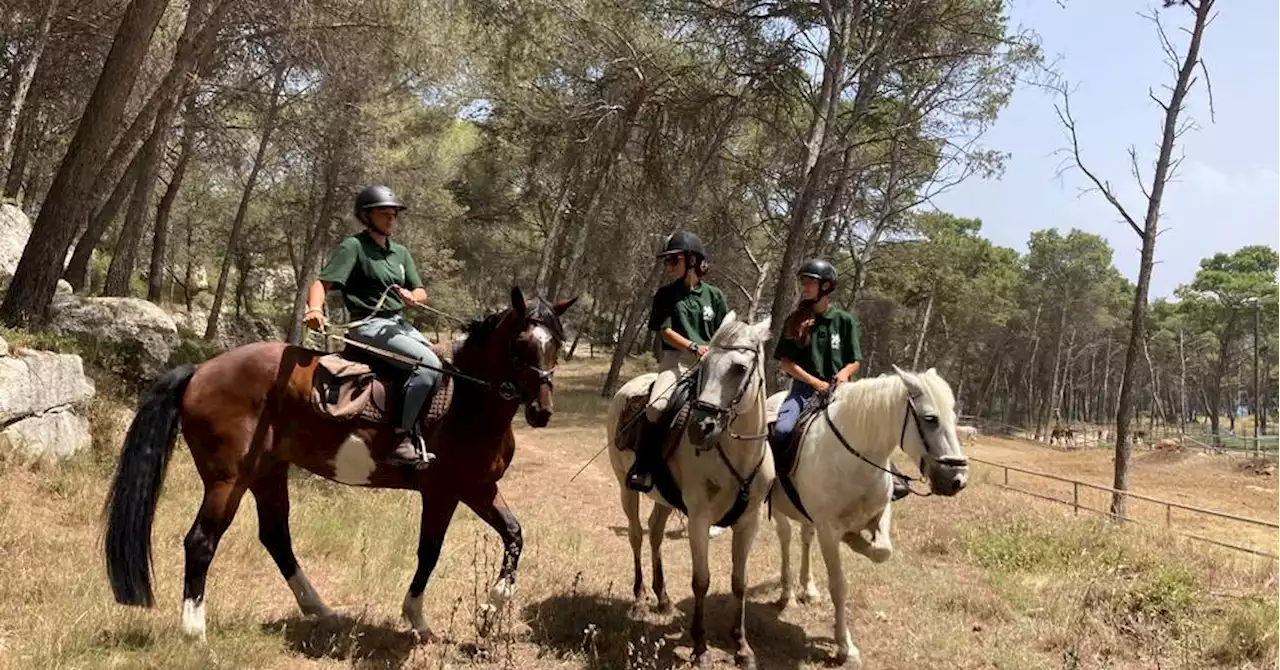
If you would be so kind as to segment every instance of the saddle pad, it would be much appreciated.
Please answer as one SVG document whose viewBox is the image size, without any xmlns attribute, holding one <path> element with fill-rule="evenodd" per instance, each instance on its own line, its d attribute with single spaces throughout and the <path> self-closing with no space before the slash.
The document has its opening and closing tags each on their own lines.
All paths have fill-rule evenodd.
<svg viewBox="0 0 1280 670">
<path fill-rule="evenodd" d="M 338 420 L 365 419 L 380 423 L 387 414 L 386 394 L 383 386 L 368 364 L 351 361 L 336 354 L 329 354 L 319 358 L 314 372 L 311 399 L 313 407 L 322 415 Z"/>
<path fill-rule="evenodd" d="M 622 451 L 634 451 L 642 432 L 640 423 L 646 420 L 642 415 L 649 402 L 649 389 L 643 394 L 628 398 L 621 414 L 619 432 L 615 437 L 614 443 L 616 448 Z M 662 447 L 663 460 L 670 458 L 677 448 L 688 423 L 691 405 L 687 401 L 687 394 L 675 393 L 672 398 L 673 405 L 679 401 L 679 406 L 670 407 L 667 413 L 669 417 L 668 429 Z"/>
</svg>

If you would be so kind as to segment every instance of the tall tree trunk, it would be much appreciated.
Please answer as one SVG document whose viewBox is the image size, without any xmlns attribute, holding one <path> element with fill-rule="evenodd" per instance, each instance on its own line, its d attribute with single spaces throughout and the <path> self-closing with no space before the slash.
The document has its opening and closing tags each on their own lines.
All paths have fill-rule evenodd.
<svg viewBox="0 0 1280 670">
<path fill-rule="evenodd" d="M 930 322 L 932 314 L 934 299 L 934 294 L 931 292 L 926 302 L 925 308 L 915 345 L 911 370 L 919 370 L 920 359 Z"/>
<path fill-rule="evenodd" d="M 76 132 L 58 169 L 0 309 L 0 322 L 13 327 L 41 326 L 48 322 L 50 304 L 74 234 L 86 210 L 91 185 L 97 169 L 115 136 L 155 29 L 167 5 L 167 0 L 132 0 L 126 8 L 94 90 L 79 121 Z"/>
<path fill-rule="evenodd" d="M 1149 288 L 1163 194 L 1169 177 L 1174 147 L 1178 134 L 1178 119 L 1199 58 L 1198 53 L 1214 0 L 1200 0 L 1199 5 L 1194 5 L 1195 21 L 1185 57 L 1181 63 L 1169 102 L 1165 107 L 1165 115 L 1162 139 L 1153 177 L 1143 229 L 1141 230 L 1142 248 L 1140 269 L 1132 311 L 1130 334 L 1121 381 L 1119 408 L 1117 412 L 1116 445 L 1114 488 L 1110 510 L 1115 518 L 1125 518 L 1127 498 L 1123 492 L 1128 490 L 1131 447 L 1127 438 L 1132 405 L 1132 391 L 1134 371 L 1139 345 L 1145 339 L 1145 321 Z M 1126 220 L 1133 221 L 1126 215 Z"/>
<path fill-rule="evenodd" d="M 165 281 L 166 256 L 170 217 L 173 205 L 180 190 L 192 151 L 196 131 L 188 115 L 183 132 L 179 155 L 168 185 L 159 205 L 154 226 L 154 236 L 148 274 L 148 285 L 147 300 L 154 302 L 160 301 Z"/>
<path fill-rule="evenodd" d="M 12 157 L 7 166 L 8 172 L 4 181 L 3 192 L 4 197 L 25 201 L 26 195 L 23 190 L 29 160 L 46 123 L 47 114 L 38 101 L 24 106 L 24 113 L 20 121 L 20 128 L 12 152 Z M 4 169 L 7 165 L 0 161 L 0 169 Z"/>
<path fill-rule="evenodd" d="M 243 190 L 224 253 L 216 287 L 204 337 L 205 341 L 212 341 L 218 332 L 218 325 L 234 254 L 238 248 L 250 201 L 278 115 L 281 102 L 280 97 L 288 68 L 282 64 L 277 67 L 268 109 L 264 121 L 257 151 Z"/>
<path fill-rule="evenodd" d="M 656 263 L 651 263 L 643 282 L 636 282 L 629 305 L 623 318 L 623 332 L 612 354 L 609 370 L 601 390 L 601 395 L 606 398 L 611 396 L 617 389 L 622 367 L 628 355 L 645 325 L 646 305 L 660 277 L 660 266 Z"/>
<path fill-rule="evenodd" d="M 41 17 L 34 40 L 21 65 L 17 70 L 15 84 L 4 119 L 0 126 L 0 166 L 5 166 L 9 164 L 19 121 L 41 57 L 48 43 L 51 28 L 58 4 L 58 0 L 47 0 L 44 12 Z"/>
<path fill-rule="evenodd" d="M 164 90 L 156 110 L 156 116 L 151 135 L 139 151 L 144 154 L 125 220 L 112 257 L 103 291 L 107 296 L 123 296 L 128 294 L 135 267 L 138 247 L 149 224 L 152 213 L 152 200 L 156 184 L 176 115 L 187 84 L 188 75 L 196 69 L 202 56 L 212 53 L 212 44 L 223 13 L 232 4 L 227 0 L 221 0 L 210 16 L 205 16 L 211 0 L 193 0 L 189 7 L 183 31 L 177 43 L 171 74 L 175 74 L 170 82 L 171 88 Z"/>
<path fill-rule="evenodd" d="M 94 213 L 76 245 L 63 276 L 77 293 L 89 289 L 89 273 L 92 254 L 100 243 L 104 235 L 137 182 L 144 153 L 139 152 L 134 155 L 125 171 L 100 209 Z"/>
<path fill-rule="evenodd" d="M 804 144 L 804 161 L 801 168 L 799 189 L 790 206 L 787 237 L 778 269 L 776 287 L 771 310 L 771 329 L 774 339 L 778 337 L 795 296 L 794 275 L 804 249 L 807 230 L 826 178 L 829 159 L 827 155 L 829 125 L 834 121 L 844 87 L 846 62 L 856 14 L 861 13 L 861 3 L 856 1 L 854 8 L 846 4 L 828 13 L 826 55 L 823 61 L 823 76 Z M 770 364 L 768 377 L 775 376 L 776 364 Z"/>
</svg>

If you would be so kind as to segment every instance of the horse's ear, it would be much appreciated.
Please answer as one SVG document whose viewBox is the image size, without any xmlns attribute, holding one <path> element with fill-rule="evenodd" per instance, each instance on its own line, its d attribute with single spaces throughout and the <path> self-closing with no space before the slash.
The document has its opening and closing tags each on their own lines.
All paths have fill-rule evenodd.
<svg viewBox="0 0 1280 670">
<path fill-rule="evenodd" d="M 925 371 L 922 375 L 929 376 L 938 376 L 938 374 L 935 367 L 931 367 Z"/>
<path fill-rule="evenodd" d="M 756 340 L 761 343 L 765 342 L 770 335 L 771 323 L 771 316 L 766 316 L 763 320 L 753 325 L 755 330 Z"/>
<path fill-rule="evenodd" d="M 574 298 L 558 302 L 553 308 L 557 316 L 561 316 L 571 307 L 577 302 L 580 296 L 575 296 Z"/>
<path fill-rule="evenodd" d="M 721 323 L 720 328 L 722 328 L 737 320 L 736 311 L 731 309 L 726 315 Z"/>
<path fill-rule="evenodd" d="M 526 313 L 526 302 L 522 292 L 518 285 L 512 287 L 511 292 L 511 308 L 519 317 L 524 317 Z"/>
<path fill-rule="evenodd" d="M 892 364 L 892 370 L 904 383 L 908 390 L 909 395 L 914 398 L 922 395 L 922 391 L 913 375 L 899 368 L 896 364 Z"/>
</svg>

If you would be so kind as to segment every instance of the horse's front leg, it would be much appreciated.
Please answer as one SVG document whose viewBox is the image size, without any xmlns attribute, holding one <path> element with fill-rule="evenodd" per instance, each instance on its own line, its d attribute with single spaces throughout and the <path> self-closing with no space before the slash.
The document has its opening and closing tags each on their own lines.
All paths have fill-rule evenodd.
<svg viewBox="0 0 1280 670">
<path fill-rule="evenodd" d="M 693 570 L 692 587 L 694 598 L 693 619 L 691 627 L 691 633 L 693 644 L 693 666 L 698 667 L 705 667 L 710 664 L 707 654 L 708 646 L 704 618 L 706 595 L 709 589 L 710 578 L 709 563 L 709 529 L 711 524 L 704 510 L 690 507 L 688 526 L 692 566 Z"/>
<path fill-rule="evenodd" d="M 458 503 L 457 499 L 451 497 L 447 498 L 433 497 L 424 492 L 422 496 L 423 505 L 418 552 L 418 564 L 402 607 L 402 612 L 416 634 L 423 640 L 431 640 L 434 636 L 425 620 L 423 609 L 423 593 L 438 560 L 444 539 L 454 511 Z"/>
<path fill-rule="evenodd" d="M 883 563 L 891 557 L 893 550 L 891 535 L 891 515 L 892 503 L 890 502 L 862 530 L 845 533 L 844 542 L 855 552 L 865 556 L 875 563 Z M 869 534 L 869 538 L 863 535 L 864 530 Z"/>
<path fill-rule="evenodd" d="M 514 594 L 516 583 L 516 574 L 523 545 L 522 532 L 520 524 L 505 502 L 495 483 L 485 486 L 473 495 L 468 496 L 463 500 L 478 516 L 498 532 L 502 540 L 504 549 L 503 560 L 497 580 L 491 589 L 487 603 L 482 606 L 480 634 L 485 637 L 507 603 Z"/>
<path fill-rule="evenodd" d="M 840 559 L 839 547 L 841 536 L 838 530 L 825 524 L 817 529 L 818 541 L 828 573 L 829 587 L 834 613 L 834 635 L 838 649 L 836 660 L 838 664 L 847 664 L 860 665 L 860 654 L 853 642 L 847 626 L 846 599 L 847 587 Z"/>
<path fill-rule="evenodd" d="M 736 645 L 735 660 L 739 667 L 749 670 L 755 670 L 757 666 L 756 657 L 747 640 L 745 629 L 745 611 L 747 599 L 747 582 L 746 569 L 750 551 L 759 527 L 759 509 L 749 512 L 733 526 L 732 549 L 732 569 L 731 586 L 736 611 L 732 631 L 732 637 Z"/>
</svg>

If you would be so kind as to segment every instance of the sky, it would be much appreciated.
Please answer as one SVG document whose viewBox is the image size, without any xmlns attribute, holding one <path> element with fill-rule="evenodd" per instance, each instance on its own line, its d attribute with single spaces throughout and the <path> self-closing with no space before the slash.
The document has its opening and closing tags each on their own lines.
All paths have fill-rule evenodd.
<svg viewBox="0 0 1280 670">
<path fill-rule="evenodd" d="M 1207 28 L 1201 50 L 1212 84 L 1215 119 L 1212 123 L 1203 76 L 1190 94 L 1185 108 L 1200 128 L 1182 136 L 1178 149 L 1186 155 L 1175 182 L 1166 187 L 1150 297 L 1171 297 L 1178 285 L 1191 281 L 1202 258 L 1256 243 L 1280 248 L 1280 56 L 1277 27 L 1280 22 L 1280 3 L 1275 0 L 1218 0 L 1219 15 Z M 1073 88 L 1071 104 L 1086 165 L 1100 178 L 1111 181 L 1130 214 L 1141 223 L 1147 204 L 1130 174 L 1127 148 L 1135 144 L 1147 185 L 1162 130 L 1163 112 L 1148 96 L 1148 88 L 1167 100 L 1163 85 L 1173 83 L 1174 75 L 1165 63 L 1154 24 L 1141 16 L 1161 4 L 1156 0 L 1007 0 L 1012 25 L 1028 27 L 1040 35 L 1045 55 Z M 1063 157 L 1054 153 L 1070 144 L 1055 114 L 1053 93 L 1029 87 L 1018 90 L 985 139 L 988 146 L 1011 154 L 1000 180 L 969 180 L 935 199 L 934 206 L 957 215 L 982 219 L 982 233 L 994 243 L 1024 251 L 1031 231 L 1046 228 L 1079 229 L 1105 236 L 1115 250 L 1115 267 L 1136 282 L 1141 241 L 1098 192 L 1079 193 L 1088 180 L 1075 169 L 1058 176 Z M 1161 9 L 1161 18 L 1176 48 L 1184 54 L 1187 35 L 1176 28 L 1192 26 L 1190 8 Z"/>
</svg>

